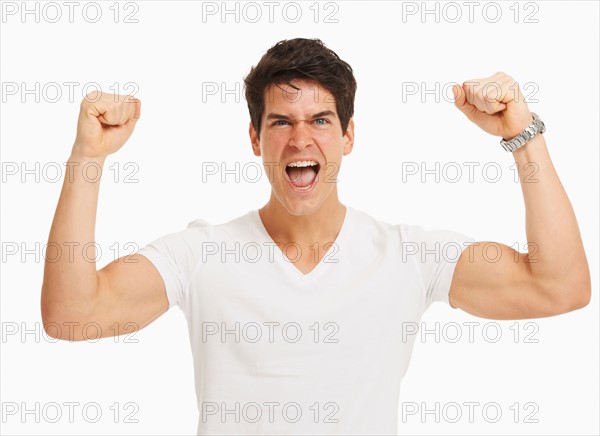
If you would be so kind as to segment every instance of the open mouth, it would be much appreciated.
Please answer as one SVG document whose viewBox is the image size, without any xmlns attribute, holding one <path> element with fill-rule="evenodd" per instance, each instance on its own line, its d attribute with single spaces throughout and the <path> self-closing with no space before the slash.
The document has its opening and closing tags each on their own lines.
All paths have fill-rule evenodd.
<svg viewBox="0 0 600 436">
<path fill-rule="evenodd" d="M 288 180 L 296 190 L 305 191 L 309 191 L 318 179 L 318 174 L 320 170 L 320 164 L 315 161 L 310 160 L 308 161 L 300 161 L 289 163 L 285 168 Z"/>
</svg>

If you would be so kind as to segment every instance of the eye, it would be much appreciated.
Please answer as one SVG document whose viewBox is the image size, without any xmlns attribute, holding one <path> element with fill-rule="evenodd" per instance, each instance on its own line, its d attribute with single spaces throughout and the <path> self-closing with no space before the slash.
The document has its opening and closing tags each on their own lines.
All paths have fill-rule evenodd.
<svg viewBox="0 0 600 436">
<path fill-rule="evenodd" d="M 289 125 L 289 122 L 285 120 L 278 120 L 274 122 L 273 121 L 272 126 L 280 126 Z"/>
<path fill-rule="evenodd" d="M 330 124 L 330 122 L 328 119 L 324 118 L 319 118 L 314 120 L 314 123 L 320 126 L 324 126 L 328 124 Z"/>
</svg>

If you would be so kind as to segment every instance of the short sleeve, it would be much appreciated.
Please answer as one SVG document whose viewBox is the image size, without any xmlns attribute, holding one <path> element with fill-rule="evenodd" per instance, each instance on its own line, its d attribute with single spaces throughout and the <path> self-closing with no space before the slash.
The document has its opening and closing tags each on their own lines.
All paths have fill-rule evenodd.
<svg viewBox="0 0 600 436">
<path fill-rule="evenodd" d="M 403 257 L 408 260 L 412 259 L 417 265 L 422 277 L 425 291 L 426 308 L 436 301 L 443 302 L 449 304 L 449 291 L 456 263 L 465 249 L 476 240 L 471 237 L 457 232 L 446 230 L 426 230 L 419 226 L 407 225 L 402 225 L 402 242 Z"/>
<path fill-rule="evenodd" d="M 186 230 L 166 235 L 155 240 L 141 248 L 138 253 L 149 259 L 155 267 L 163 279 L 170 308 L 176 305 L 183 309 L 184 294 L 200 258 L 200 251 L 202 235 L 200 229 L 209 224 L 202 220 L 197 220 L 190 223 Z"/>
</svg>

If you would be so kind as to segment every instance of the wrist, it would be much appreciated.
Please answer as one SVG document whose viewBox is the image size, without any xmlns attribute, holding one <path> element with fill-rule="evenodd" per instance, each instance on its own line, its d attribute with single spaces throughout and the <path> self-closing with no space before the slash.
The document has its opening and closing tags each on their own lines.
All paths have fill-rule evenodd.
<svg viewBox="0 0 600 436">
<path fill-rule="evenodd" d="M 515 138 L 520 134 L 527 129 L 534 119 L 532 114 L 530 113 L 528 118 L 521 122 L 519 126 L 521 128 L 513 129 L 501 137 L 505 141 L 509 141 Z"/>
<path fill-rule="evenodd" d="M 530 124 L 525 129 L 509 140 L 503 138 L 500 142 L 501 146 L 508 152 L 513 152 L 518 149 L 529 143 L 532 139 L 546 131 L 546 127 L 539 117 L 535 113 L 531 112 L 532 120 Z"/>
<path fill-rule="evenodd" d="M 93 155 L 85 153 L 82 148 L 75 144 L 72 149 L 68 160 L 69 162 L 90 163 L 96 163 L 100 165 L 103 165 L 107 157 L 106 155 Z"/>
<path fill-rule="evenodd" d="M 521 147 L 512 152 L 513 157 L 516 162 L 528 163 L 537 160 L 540 156 L 540 152 L 547 155 L 546 143 L 543 134 L 538 134 L 529 141 L 526 146 Z"/>
</svg>

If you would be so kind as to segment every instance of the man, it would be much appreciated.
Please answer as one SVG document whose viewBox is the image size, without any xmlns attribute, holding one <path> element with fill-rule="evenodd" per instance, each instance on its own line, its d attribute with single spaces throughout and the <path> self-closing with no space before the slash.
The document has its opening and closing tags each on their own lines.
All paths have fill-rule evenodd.
<svg viewBox="0 0 600 436">
<path fill-rule="evenodd" d="M 97 322 L 107 337 L 113 324 L 135 323 L 142 329 L 175 304 L 181 307 L 187 319 L 193 355 L 199 413 L 198 434 L 277 434 L 397 434 L 399 384 L 409 364 L 413 340 L 403 341 L 402 333 L 405 323 L 417 323 L 431 302 L 441 301 L 480 317 L 505 320 L 552 316 L 584 307 L 590 300 L 590 274 L 575 215 L 548 156 L 541 123 L 530 111 L 513 79 L 502 73 L 454 87 L 455 105 L 475 124 L 492 135 L 504 138 L 521 171 L 529 161 L 536 163 L 538 183 L 524 183 L 525 171 L 521 175 L 530 253 L 518 253 L 503 244 L 473 239 L 451 231 L 426 231 L 418 226 L 386 224 L 338 201 L 336 178 L 344 156 L 352 151 L 354 136 L 353 106 L 356 84 L 351 67 L 316 39 L 294 39 L 273 45 L 245 79 L 250 119 L 249 133 L 254 154 L 262 157 L 272 190 L 267 204 L 219 226 L 196 220 L 186 230 L 157 239 L 126 262 L 113 262 L 97 272 L 95 264 L 80 258 L 46 263 L 42 293 L 43 323 Z M 87 183 L 78 169 L 91 164 L 100 166 L 127 141 L 140 117 L 139 100 L 94 93 L 82 102 L 75 143 L 50 235 L 48 247 L 68 241 L 93 242 L 99 184 Z M 484 252 L 492 244 L 500 253 L 492 263 Z M 76 328 L 71 338 L 61 334 L 61 339 L 82 340 L 84 333 Z M 484 90 L 496 91 L 492 98 Z"/>
</svg>

